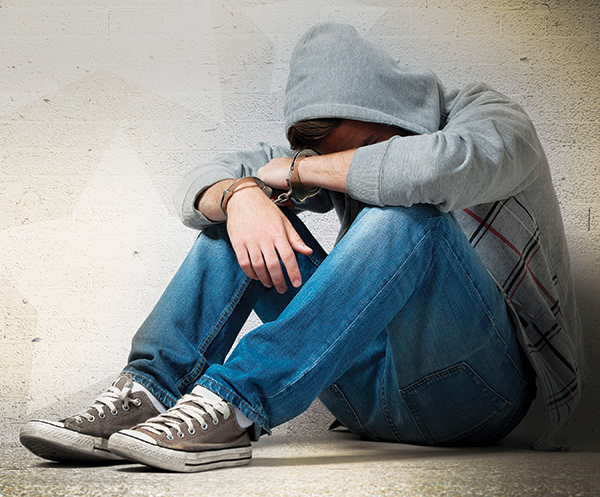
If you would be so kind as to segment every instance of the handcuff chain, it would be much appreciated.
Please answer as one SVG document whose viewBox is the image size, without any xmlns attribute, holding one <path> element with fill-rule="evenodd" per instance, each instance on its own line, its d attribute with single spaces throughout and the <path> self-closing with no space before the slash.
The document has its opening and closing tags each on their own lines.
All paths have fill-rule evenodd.
<svg viewBox="0 0 600 497">
<path fill-rule="evenodd" d="M 288 191 L 280 194 L 272 201 L 276 204 L 282 204 L 288 201 L 290 198 L 292 194 L 292 190 L 291 189 Z"/>
<path fill-rule="evenodd" d="M 289 191 L 279 194 L 277 198 L 272 201 L 276 204 L 282 204 L 293 198 L 300 202 L 317 194 L 321 190 L 318 187 L 304 193 L 303 198 L 299 198 L 293 188 L 304 190 L 304 187 L 294 187 L 291 182 L 298 158 L 303 158 L 320 154 L 316 151 L 311 149 L 305 149 L 297 152 L 293 158 L 286 180 Z"/>
</svg>

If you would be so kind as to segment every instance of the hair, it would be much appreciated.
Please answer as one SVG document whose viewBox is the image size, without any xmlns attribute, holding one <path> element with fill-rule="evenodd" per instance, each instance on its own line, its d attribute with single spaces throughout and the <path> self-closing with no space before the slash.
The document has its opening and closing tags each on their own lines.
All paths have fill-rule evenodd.
<svg viewBox="0 0 600 497">
<path fill-rule="evenodd" d="M 305 148 L 316 148 L 321 143 L 337 128 L 341 125 L 343 119 L 339 118 L 320 118 L 308 120 L 300 121 L 294 124 L 288 129 L 287 138 L 293 150 L 301 150 Z"/>
</svg>

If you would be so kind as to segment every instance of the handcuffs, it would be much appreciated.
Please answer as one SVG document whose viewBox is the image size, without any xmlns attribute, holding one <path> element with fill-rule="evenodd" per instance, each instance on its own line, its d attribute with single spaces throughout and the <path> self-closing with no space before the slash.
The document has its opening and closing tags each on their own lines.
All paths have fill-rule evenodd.
<svg viewBox="0 0 600 497">
<path fill-rule="evenodd" d="M 321 189 L 320 187 L 316 187 L 309 190 L 301 186 L 298 170 L 296 166 L 297 162 L 305 157 L 320 155 L 319 152 L 312 149 L 304 149 L 294 154 L 288 175 L 286 179 L 288 190 L 278 195 L 273 201 L 276 204 L 285 204 L 289 199 L 295 203 L 299 203 L 318 194 Z M 260 178 L 252 176 L 247 176 L 237 180 L 224 190 L 221 198 L 220 207 L 223 214 L 227 216 L 225 209 L 228 202 L 234 191 L 234 187 L 242 182 L 249 180 L 253 180 L 270 199 L 274 191 L 263 182 Z"/>
<path fill-rule="evenodd" d="M 302 186 L 295 186 L 294 183 L 301 185 L 298 169 L 296 167 L 296 162 L 305 157 L 320 155 L 319 152 L 312 149 L 304 149 L 296 153 L 292 161 L 286 181 L 289 190 L 280 194 L 273 202 L 277 204 L 282 204 L 291 199 L 296 203 L 300 203 L 307 199 L 312 197 L 318 194 L 321 188 L 318 187 L 308 190 Z"/>
</svg>

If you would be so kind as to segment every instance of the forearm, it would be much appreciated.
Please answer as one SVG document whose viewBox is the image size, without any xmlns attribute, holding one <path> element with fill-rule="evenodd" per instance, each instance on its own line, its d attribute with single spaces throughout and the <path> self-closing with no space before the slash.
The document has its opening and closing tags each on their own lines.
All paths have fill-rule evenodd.
<svg viewBox="0 0 600 497">
<path fill-rule="evenodd" d="M 312 188 L 318 186 L 327 190 L 346 193 L 346 178 L 356 150 L 352 149 L 346 151 L 317 156 L 305 157 L 297 165 L 300 181 L 305 188 Z M 236 180 L 232 178 L 219 181 L 206 189 L 196 200 L 195 208 L 212 222 L 221 222 L 227 219 L 221 210 L 220 205 L 224 191 L 233 184 Z M 258 172 L 258 176 L 266 182 L 272 188 L 285 190 L 287 186 L 285 180 L 292 159 L 285 157 L 272 160 Z M 260 192 L 259 187 L 256 192 Z"/>
<path fill-rule="evenodd" d="M 318 186 L 328 190 L 346 193 L 346 178 L 356 149 L 324 155 L 307 157 L 301 160 L 298 171 L 303 186 L 307 188 L 312 188 Z"/>
</svg>

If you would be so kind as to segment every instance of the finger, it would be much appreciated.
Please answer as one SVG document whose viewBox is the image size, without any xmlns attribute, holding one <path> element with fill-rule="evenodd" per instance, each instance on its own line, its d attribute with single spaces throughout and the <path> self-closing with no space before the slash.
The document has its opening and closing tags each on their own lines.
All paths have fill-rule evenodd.
<svg viewBox="0 0 600 497">
<path fill-rule="evenodd" d="M 296 288 L 300 287 L 302 284 L 302 278 L 294 251 L 289 243 L 280 243 L 277 247 L 278 252 L 292 285 Z"/>
<path fill-rule="evenodd" d="M 270 278 L 278 293 L 284 293 L 287 291 L 287 287 L 278 254 L 274 249 L 266 251 L 263 255 L 266 267 L 269 272 Z"/>
<path fill-rule="evenodd" d="M 268 270 L 265 264 L 262 253 L 259 247 L 253 247 L 248 250 L 252 267 L 258 278 L 265 287 L 270 288 L 273 286 L 273 282 L 271 278 Z"/>
<path fill-rule="evenodd" d="M 258 276 L 254 270 L 247 250 L 245 246 L 241 247 L 237 247 L 233 246 L 239 264 L 243 272 L 250 278 L 255 280 L 259 280 Z"/>
<path fill-rule="evenodd" d="M 304 255 L 308 255 L 312 254 L 313 250 L 307 245 L 304 242 L 293 227 L 290 222 L 286 218 L 285 226 L 287 237 L 292 248 L 294 250 Z"/>
</svg>

